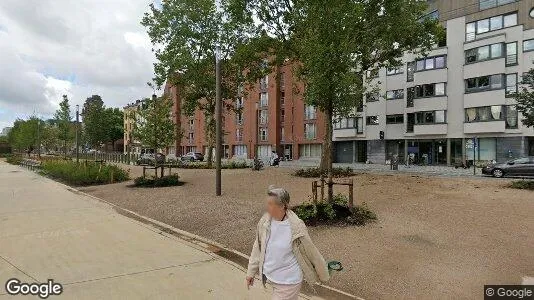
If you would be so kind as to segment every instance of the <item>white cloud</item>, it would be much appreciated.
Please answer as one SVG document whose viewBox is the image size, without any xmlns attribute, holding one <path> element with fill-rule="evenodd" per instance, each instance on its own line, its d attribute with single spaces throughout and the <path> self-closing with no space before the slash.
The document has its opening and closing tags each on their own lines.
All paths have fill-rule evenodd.
<svg viewBox="0 0 534 300">
<path fill-rule="evenodd" d="M 94 94 L 100 94 L 107 106 L 123 106 L 132 100 L 150 95 L 152 91 L 146 84 L 153 76 L 153 56 L 149 39 L 140 21 L 152 0 L 76 0 L 42 0 L 36 1 L 0 0 L 0 48 L 3 52 L 0 56 L 0 126 L 5 126 L 18 117 L 25 117 L 35 112 L 45 116 L 51 116 L 59 103 L 63 94 L 67 94 L 71 100 L 71 105 L 82 104 L 85 99 Z"/>
</svg>

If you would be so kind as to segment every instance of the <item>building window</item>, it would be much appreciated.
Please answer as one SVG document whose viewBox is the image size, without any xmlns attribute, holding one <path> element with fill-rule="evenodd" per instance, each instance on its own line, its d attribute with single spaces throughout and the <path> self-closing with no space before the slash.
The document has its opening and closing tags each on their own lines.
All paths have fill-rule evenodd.
<svg viewBox="0 0 534 300">
<path fill-rule="evenodd" d="M 234 148 L 234 156 L 242 157 L 246 157 L 247 153 L 247 146 L 245 145 L 235 145 Z"/>
<path fill-rule="evenodd" d="M 446 112 L 442 110 L 438 110 L 440 111 L 432 111 L 416 112 L 415 115 L 415 124 L 419 125 L 434 124 L 441 124 L 446 123 Z"/>
<path fill-rule="evenodd" d="M 374 91 L 366 94 L 366 103 L 375 102 L 379 101 L 380 98 L 379 93 L 380 92 Z"/>
<path fill-rule="evenodd" d="M 236 123 L 239 125 L 243 125 L 243 112 L 239 111 L 236 114 Z"/>
<path fill-rule="evenodd" d="M 268 84 L 268 75 L 260 79 L 260 90 L 263 91 L 267 90 Z"/>
<path fill-rule="evenodd" d="M 312 120 L 316 119 L 316 110 L 315 106 L 309 105 L 305 105 L 305 109 L 304 107 L 305 113 L 305 120 Z"/>
<path fill-rule="evenodd" d="M 285 119 L 285 111 L 286 110 L 282 109 L 280 111 L 280 122 L 283 123 L 284 123 Z"/>
<path fill-rule="evenodd" d="M 189 128 L 190 130 L 194 130 L 194 119 L 190 119 L 189 122 Z"/>
<path fill-rule="evenodd" d="M 260 93 L 260 105 L 261 107 L 265 107 L 268 106 L 268 94 L 267 92 L 264 92 Z"/>
<path fill-rule="evenodd" d="M 280 73 L 280 88 L 282 91 L 285 87 L 285 73 L 281 72 L 283 73 Z"/>
<path fill-rule="evenodd" d="M 407 88 L 407 102 L 406 107 L 414 107 L 415 89 L 415 87 L 410 87 L 412 88 Z"/>
<path fill-rule="evenodd" d="M 362 133 L 363 133 L 364 122 L 363 121 L 363 117 L 360 117 L 356 118 L 356 125 L 357 133 L 361 134 Z"/>
<path fill-rule="evenodd" d="M 424 98 L 428 97 L 445 96 L 446 94 L 446 84 L 444 83 L 435 83 L 433 84 L 428 84 L 420 85 L 415 87 L 415 98 Z"/>
<path fill-rule="evenodd" d="M 477 35 L 500 29 L 517 25 L 517 13 L 511 13 L 513 14 L 502 15 L 496 16 L 491 18 L 479 20 L 479 21 L 468 23 L 466 25 L 466 41 L 471 41 L 475 40 Z"/>
<path fill-rule="evenodd" d="M 268 132 L 267 128 L 260 128 L 259 131 L 259 135 L 260 141 L 267 141 L 268 137 Z"/>
<path fill-rule="evenodd" d="M 480 122 L 499 121 L 503 120 L 503 106 L 489 106 L 481 107 L 467 108 L 465 111 L 465 122 L 469 123 L 476 122 Z"/>
<path fill-rule="evenodd" d="M 495 59 L 503 57 L 503 43 L 498 43 L 496 44 L 488 45 L 472 49 L 466 50 L 465 53 L 465 63 L 468 64 L 491 59 Z"/>
<path fill-rule="evenodd" d="M 404 122 L 404 115 L 402 114 L 398 114 L 394 115 L 387 115 L 386 118 L 386 124 L 403 124 Z"/>
<path fill-rule="evenodd" d="M 407 121 L 406 132 L 408 133 L 412 133 L 414 132 L 415 118 L 415 114 L 413 113 L 408 113 L 407 116 Z"/>
<path fill-rule="evenodd" d="M 514 42 L 506 44 L 506 65 L 508 66 L 517 64 L 518 60 L 517 43 L 518 42 Z"/>
<path fill-rule="evenodd" d="M 479 3 L 480 10 L 482 10 L 491 8 L 507 4 L 512 3 L 518 1 L 516 0 L 480 0 Z"/>
<path fill-rule="evenodd" d="M 388 76 L 396 75 L 404 73 L 403 72 L 403 71 L 402 67 L 397 67 L 395 68 L 388 68 L 386 74 Z"/>
<path fill-rule="evenodd" d="M 239 129 L 236 129 L 236 141 L 241 142 L 243 139 L 243 130 L 241 128 L 237 128 Z"/>
<path fill-rule="evenodd" d="M 285 128 L 283 127 L 281 127 L 280 131 L 281 137 L 281 141 L 284 141 L 285 139 Z"/>
<path fill-rule="evenodd" d="M 512 96 L 518 92 L 518 77 L 517 73 L 513 74 L 507 74 L 506 77 L 506 96 Z"/>
<path fill-rule="evenodd" d="M 316 139 L 316 124 L 312 123 L 306 123 L 308 124 L 304 124 L 304 131 L 305 139 L 310 140 Z"/>
<path fill-rule="evenodd" d="M 517 129 L 518 127 L 518 113 L 517 109 L 515 105 L 508 105 L 510 106 L 505 106 L 505 114 L 506 128 L 509 129 Z"/>
<path fill-rule="evenodd" d="M 431 57 L 416 61 L 416 70 L 417 72 L 422 71 L 445 68 L 446 66 L 446 56 L 437 56 L 435 57 Z"/>
<path fill-rule="evenodd" d="M 285 102 L 285 93 L 283 90 L 280 94 L 280 105 L 283 106 L 284 106 Z"/>
<path fill-rule="evenodd" d="M 386 95 L 386 99 L 389 100 L 404 99 L 404 90 L 402 89 L 398 89 L 400 90 L 395 90 L 387 91 Z"/>
<path fill-rule="evenodd" d="M 473 92 L 480 92 L 489 90 L 502 89 L 503 87 L 503 74 L 492 75 L 472 78 L 466 80 L 466 92 L 470 93 Z"/>
<path fill-rule="evenodd" d="M 321 144 L 303 144 L 299 145 L 299 156 L 302 157 L 321 157 L 322 153 L 322 149 Z"/>
<path fill-rule="evenodd" d="M 534 39 L 529 39 L 531 40 L 527 40 L 523 41 L 523 52 L 525 52 L 534 51 Z"/>
<path fill-rule="evenodd" d="M 261 110 L 260 113 L 260 122 L 258 122 L 262 125 L 263 125 L 267 124 L 268 120 L 268 110 Z"/>
<path fill-rule="evenodd" d="M 414 76 L 416 65 L 416 63 L 414 62 L 408 62 L 407 65 L 407 82 L 413 82 L 414 80 Z"/>
<path fill-rule="evenodd" d="M 239 97 L 238 99 L 237 97 L 236 104 L 236 108 L 238 109 L 242 108 L 244 103 L 244 99 L 243 97 Z"/>
<path fill-rule="evenodd" d="M 366 124 L 369 125 L 379 125 L 379 120 L 378 116 L 367 116 L 366 119 Z"/>
<path fill-rule="evenodd" d="M 348 129 L 355 128 L 355 119 L 353 118 L 341 118 L 334 122 L 334 129 Z"/>
<path fill-rule="evenodd" d="M 188 135 L 188 142 L 191 143 L 189 144 L 194 143 L 194 133 L 190 132 Z"/>
</svg>

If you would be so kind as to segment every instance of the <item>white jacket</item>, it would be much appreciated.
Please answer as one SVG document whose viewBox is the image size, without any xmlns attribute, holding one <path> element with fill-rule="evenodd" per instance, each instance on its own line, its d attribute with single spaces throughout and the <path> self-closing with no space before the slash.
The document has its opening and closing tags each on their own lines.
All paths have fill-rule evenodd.
<svg viewBox="0 0 534 300">
<path fill-rule="evenodd" d="M 292 237 L 292 250 L 303 273 L 304 280 L 309 284 L 314 284 L 320 282 L 325 282 L 329 280 L 329 274 L 326 262 L 311 240 L 304 222 L 292 211 L 288 210 L 286 215 L 291 227 Z M 248 267 L 247 276 L 253 277 L 258 273 L 263 279 L 263 265 L 265 257 L 266 243 L 269 237 L 271 217 L 266 213 L 260 220 L 257 226 L 256 237 L 250 257 Z"/>
</svg>

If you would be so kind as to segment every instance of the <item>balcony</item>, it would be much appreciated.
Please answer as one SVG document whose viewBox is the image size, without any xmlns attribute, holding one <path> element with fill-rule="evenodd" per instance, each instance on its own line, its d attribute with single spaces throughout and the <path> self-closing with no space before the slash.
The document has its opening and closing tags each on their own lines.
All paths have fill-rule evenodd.
<svg viewBox="0 0 534 300">
<path fill-rule="evenodd" d="M 504 133 L 506 129 L 506 126 L 505 121 L 490 121 L 486 122 L 482 122 L 464 123 L 464 133 L 468 134 L 481 133 Z"/>
<path fill-rule="evenodd" d="M 424 125 L 414 125 L 414 134 L 417 135 L 443 135 L 447 134 L 447 124 L 426 124 Z"/>
<path fill-rule="evenodd" d="M 499 89 L 497 90 L 491 90 L 480 92 L 466 93 L 464 96 L 464 108 L 477 107 L 499 105 L 506 105 L 505 90 L 503 89 Z"/>
<path fill-rule="evenodd" d="M 440 96 L 436 97 L 420 98 L 414 99 L 414 107 L 415 111 L 428 111 L 443 110 L 447 110 L 448 104 L 447 105 L 448 100 L 448 96 Z"/>
<path fill-rule="evenodd" d="M 473 78 L 482 76 L 486 76 L 496 74 L 502 74 L 506 73 L 506 69 L 505 58 L 494 59 L 477 62 L 472 63 L 464 65 L 464 79 Z"/>
<path fill-rule="evenodd" d="M 334 139 L 336 139 L 341 138 L 339 139 L 355 137 L 358 135 L 362 135 L 362 133 L 358 134 L 356 128 L 349 128 L 347 129 L 337 129 L 333 131 L 333 135 Z"/>
</svg>

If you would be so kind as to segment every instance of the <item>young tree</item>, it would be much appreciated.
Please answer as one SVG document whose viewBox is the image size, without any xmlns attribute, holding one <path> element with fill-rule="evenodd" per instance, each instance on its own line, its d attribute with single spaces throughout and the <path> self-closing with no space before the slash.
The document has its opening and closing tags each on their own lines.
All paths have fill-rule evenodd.
<svg viewBox="0 0 534 300">
<path fill-rule="evenodd" d="M 164 97 L 157 98 L 155 95 L 153 98 L 144 100 L 143 108 L 140 109 L 136 116 L 136 120 L 137 126 L 133 132 L 134 137 L 142 143 L 142 145 L 153 149 L 157 151 L 171 146 L 176 137 L 174 126 L 171 116 L 171 109 L 172 103 L 168 98 Z"/>
<path fill-rule="evenodd" d="M 522 123 L 527 127 L 534 127 L 534 69 L 530 69 L 527 73 L 523 74 L 523 76 L 521 84 L 523 85 L 515 96 L 517 103 L 517 111 L 521 113 L 523 117 Z"/>
<path fill-rule="evenodd" d="M 242 26 L 232 21 L 227 12 L 227 0 L 220 0 L 221 12 L 217 11 L 214 0 L 168 0 L 163 2 L 161 8 L 151 5 L 149 12 L 145 13 L 142 23 L 147 29 L 155 50 L 157 61 L 155 65 L 155 82 L 159 87 L 167 80 L 180 87 L 180 95 L 183 101 L 183 111 L 188 115 L 193 115 L 196 109 L 201 110 L 205 117 L 205 133 L 208 150 L 208 165 L 212 160 L 212 151 L 215 141 L 215 68 L 216 46 L 220 45 L 221 72 L 223 80 L 221 90 L 223 100 L 228 108 L 233 108 L 232 102 L 236 99 L 241 75 L 239 67 L 230 60 L 235 50 L 235 46 L 247 37 L 244 33 L 251 26 Z"/>
<path fill-rule="evenodd" d="M 84 138 L 88 145 L 94 148 L 98 148 L 107 141 L 107 132 L 105 110 L 104 103 L 102 99 L 99 95 L 94 95 L 87 98 L 84 103 L 83 108 L 81 114 L 83 118 L 84 130 Z"/>
<path fill-rule="evenodd" d="M 231 11 L 241 22 L 257 24 L 261 36 L 257 36 L 256 41 L 240 49 L 244 58 L 255 58 L 251 53 L 262 51 L 265 56 L 261 59 L 269 58 L 270 68 L 275 68 L 284 62 L 288 61 L 296 66 L 298 79 L 305 84 L 304 96 L 306 104 L 316 106 L 325 116 L 325 136 L 321 166 L 328 174 L 328 199 L 332 200 L 332 152 L 333 118 L 347 116 L 352 113 L 362 100 L 362 95 L 368 90 L 372 88 L 364 78 L 367 71 L 381 68 L 399 66 L 405 52 L 423 54 L 439 41 L 443 32 L 436 20 L 421 18 L 424 14 L 427 6 L 425 1 L 407 0 L 373 0 L 365 1 L 333 0 L 328 2 L 313 0 L 274 1 L 270 0 L 232 0 Z"/>
<path fill-rule="evenodd" d="M 67 149 L 69 142 L 71 142 L 73 137 L 72 130 L 70 105 L 67 95 L 63 95 L 63 99 L 59 105 L 59 109 L 55 113 L 54 118 L 59 130 L 58 139 L 63 142 L 63 151 L 65 158 L 67 155 Z"/>
<path fill-rule="evenodd" d="M 27 120 L 17 119 L 14 123 L 13 129 L 9 132 L 8 139 L 9 144 L 19 152 L 26 151 L 29 155 L 38 145 L 38 132 L 39 120 L 36 116 L 32 116 Z"/>
<path fill-rule="evenodd" d="M 123 112 L 118 108 L 106 108 L 103 115 L 105 122 L 105 141 L 112 143 L 114 150 L 115 142 L 124 137 L 124 119 Z"/>
</svg>

